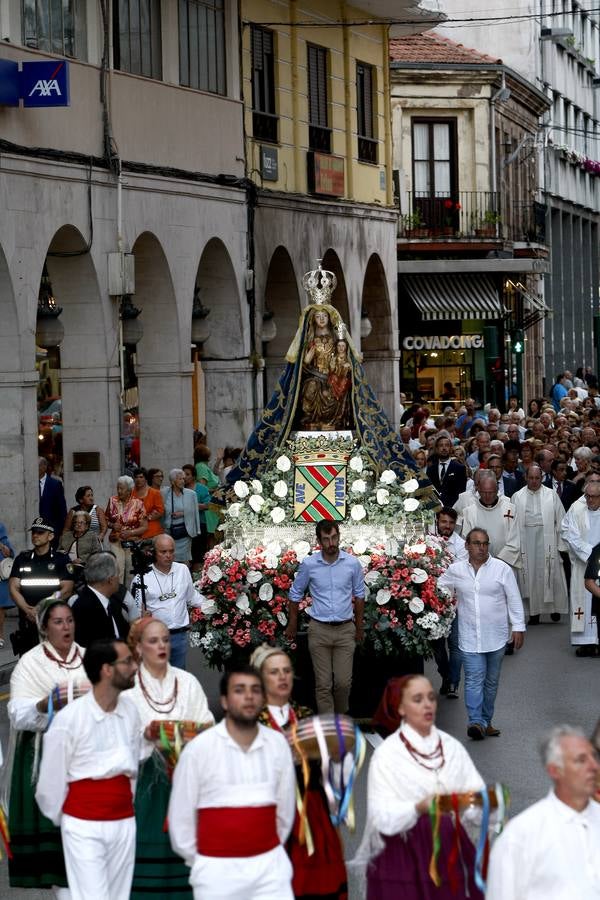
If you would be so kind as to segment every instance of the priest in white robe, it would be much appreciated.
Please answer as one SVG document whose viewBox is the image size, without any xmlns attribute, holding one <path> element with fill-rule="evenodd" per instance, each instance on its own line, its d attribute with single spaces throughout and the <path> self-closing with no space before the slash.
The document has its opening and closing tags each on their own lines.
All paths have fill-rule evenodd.
<svg viewBox="0 0 600 900">
<path fill-rule="evenodd" d="M 572 565 L 570 594 L 571 608 L 571 644 L 577 647 L 576 655 L 581 656 L 596 655 L 598 646 L 598 636 L 596 619 L 592 614 L 592 596 L 585 588 L 584 582 L 586 565 L 595 545 L 600 542 L 600 482 L 587 482 L 584 489 L 584 496 L 573 503 L 562 522 L 561 535 L 568 547 Z"/>
<path fill-rule="evenodd" d="M 518 579 L 522 597 L 529 605 L 529 625 L 539 624 L 541 614 L 549 614 L 553 621 L 559 621 L 560 615 L 568 613 L 568 599 L 566 582 L 559 552 L 567 549 L 559 532 L 565 512 L 558 494 L 550 488 L 542 486 L 543 473 L 539 465 L 531 465 L 526 472 L 526 486 L 515 493 L 511 498 L 519 536 L 520 562 Z"/>
<path fill-rule="evenodd" d="M 490 541 L 489 552 L 491 556 L 501 559 L 509 565 L 515 567 L 519 565 L 519 541 L 515 518 L 514 510 L 509 499 L 505 497 L 499 497 L 496 477 L 493 472 L 486 470 L 479 470 L 479 496 L 462 511 L 461 536 L 466 537 L 473 528 L 482 528 L 488 532 Z"/>
</svg>

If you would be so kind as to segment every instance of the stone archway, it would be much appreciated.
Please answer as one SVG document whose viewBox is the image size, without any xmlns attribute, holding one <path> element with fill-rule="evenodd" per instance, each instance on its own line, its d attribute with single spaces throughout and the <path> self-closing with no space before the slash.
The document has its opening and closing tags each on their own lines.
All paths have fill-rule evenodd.
<svg viewBox="0 0 600 900">
<path fill-rule="evenodd" d="M 213 449 L 226 446 L 243 446 L 253 425 L 257 403 L 257 375 L 250 360 L 250 339 L 249 314 L 245 300 L 241 299 L 232 261 L 226 247 L 220 239 L 212 238 L 205 246 L 200 259 L 195 285 L 200 301 L 209 311 L 205 321 L 210 333 L 199 354 L 198 390 L 199 402 L 205 406 L 207 444 Z"/>
<path fill-rule="evenodd" d="M 289 253 L 283 246 L 278 246 L 274 252 L 269 263 L 264 294 L 264 310 L 273 314 L 273 321 L 276 327 L 276 337 L 271 341 L 263 344 L 263 353 L 265 361 L 265 403 L 269 400 L 286 363 L 285 356 L 297 330 L 301 308 L 296 276 Z"/>
<path fill-rule="evenodd" d="M 369 335 L 361 339 L 365 372 L 370 384 L 391 421 L 395 425 L 399 424 L 399 353 L 394 348 L 396 343 L 393 332 L 393 322 L 388 287 L 384 267 L 378 254 L 374 253 L 369 258 L 364 275 L 361 299 L 361 315 L 371 323 L 371 330 Z"/>
</svg>

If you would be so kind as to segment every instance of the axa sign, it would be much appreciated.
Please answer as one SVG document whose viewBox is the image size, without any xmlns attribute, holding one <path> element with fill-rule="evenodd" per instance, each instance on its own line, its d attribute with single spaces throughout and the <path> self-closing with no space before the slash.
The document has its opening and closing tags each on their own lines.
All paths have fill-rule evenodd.
<svg viewBox="0 0 600 900">
<path fill-rule="evenodd" d="M 23 62 L 20 77 L 20 91 L 24 107 L 54 107 L 70 105 L 69 90 L 69 64 L 65 59 L 39 62 Z"/>
</svg>

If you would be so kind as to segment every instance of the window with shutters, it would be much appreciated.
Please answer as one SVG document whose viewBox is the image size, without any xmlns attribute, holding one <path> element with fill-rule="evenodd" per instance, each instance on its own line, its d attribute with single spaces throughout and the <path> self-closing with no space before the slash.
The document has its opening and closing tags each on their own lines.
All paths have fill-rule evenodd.
<svg viewBox="0 0 600 900">
<path fill-rule="evenodd" d="M 224 0 L 179 0 L 179 38 L 180 84 L 200 90 L 222 95 L 226 93 L 225 19 L 224 12 Z"/>
<path fill-rule="evenodd" d="M 82 59 L 87 59 L 86 32 L 86 0 L 22 0 L 23 45 L 42 51 Z"/>
<path fill-rule="evenodd" d="M 357 62 L 356 71 L 357 113 L 358 157 L 360 161 L 377 164 L 377 151 L 378 143 L 375 136 L 374 125 L 374 68 L 370 65 Z"/>
<path fill-rule="evenodd" d="M 119 70 L 160 80 L 162 73 L 161 12 L 160 0 L 113 0 L 113 45 L 114 67 Z"/>
<path fill-rule="evenodd" d="M 457 192 L 457 136 L 455 119 L 428 119 L 412 118 L 412 140 L 414 208 L 420 211 L 422 221 L 429 223 L 443 223 L 452 228 L 457 227 L 458 214 L 456 210 Z"/>
<path fill-rule="evenodd" d="M 278 139 L 278 118 L 276 114 L 275 100 L 274 65 L 274 37 L 272 31 L 252 25 L 251 36 L 252 62 L 253 125 L 253 136 L 259 140 L 276 143 Z"/>
<path fill-rule="evenodd" d="M 308 44 L 307 50 L 308 78 L 309 122 L 309 148 L 314 151 L 326 153 L 331 153 L 331 130 L 328 126 L 329 122 L 328 111 L 328 52 L 326 48 Z"/>
</svg>

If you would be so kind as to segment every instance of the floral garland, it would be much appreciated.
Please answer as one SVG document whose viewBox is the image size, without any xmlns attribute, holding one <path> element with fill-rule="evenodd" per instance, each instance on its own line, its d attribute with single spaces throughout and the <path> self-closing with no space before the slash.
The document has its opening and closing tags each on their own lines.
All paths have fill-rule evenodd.
<svg viewBox="0 0 600 900">
<path fill-rule="evenodd" d="M 281 643 L 293 651 L 295 645 L 287 645 L 284 633 L 287 622 L 288 592 L 300 563 L 312 551 L 307 541 L 296 541 L 287 548 L 277 541 L 248 550 L 240 542 L 227 549 L 220 545 L 207 554 L 201 576 L 194 586 L 203 596 L 200 608 L 192 611 L 191 644 L 202 648 L 210 665 L 220 666 L 235 653 L 246 652 L 266 640 Z M 369 545 L 367 539 L 359 539 L 345 549 L 357 556 L 365 572 L 365 645 L 376 653 L 390 655 L 402 651 L 427 657 L 432 654 L 431 642 L 448 634 L 455 615 L 454 601 L 447 592 L 437 587 L 437 578 L 452 561 L 443 543 L 433 535 L 428 536 L 402 550 L 396 538 L 391 538 L 384 544 Z M 299 605 L 301 611 L 311 604 L 311 597 L 306 597 Z"/>
</svg>

